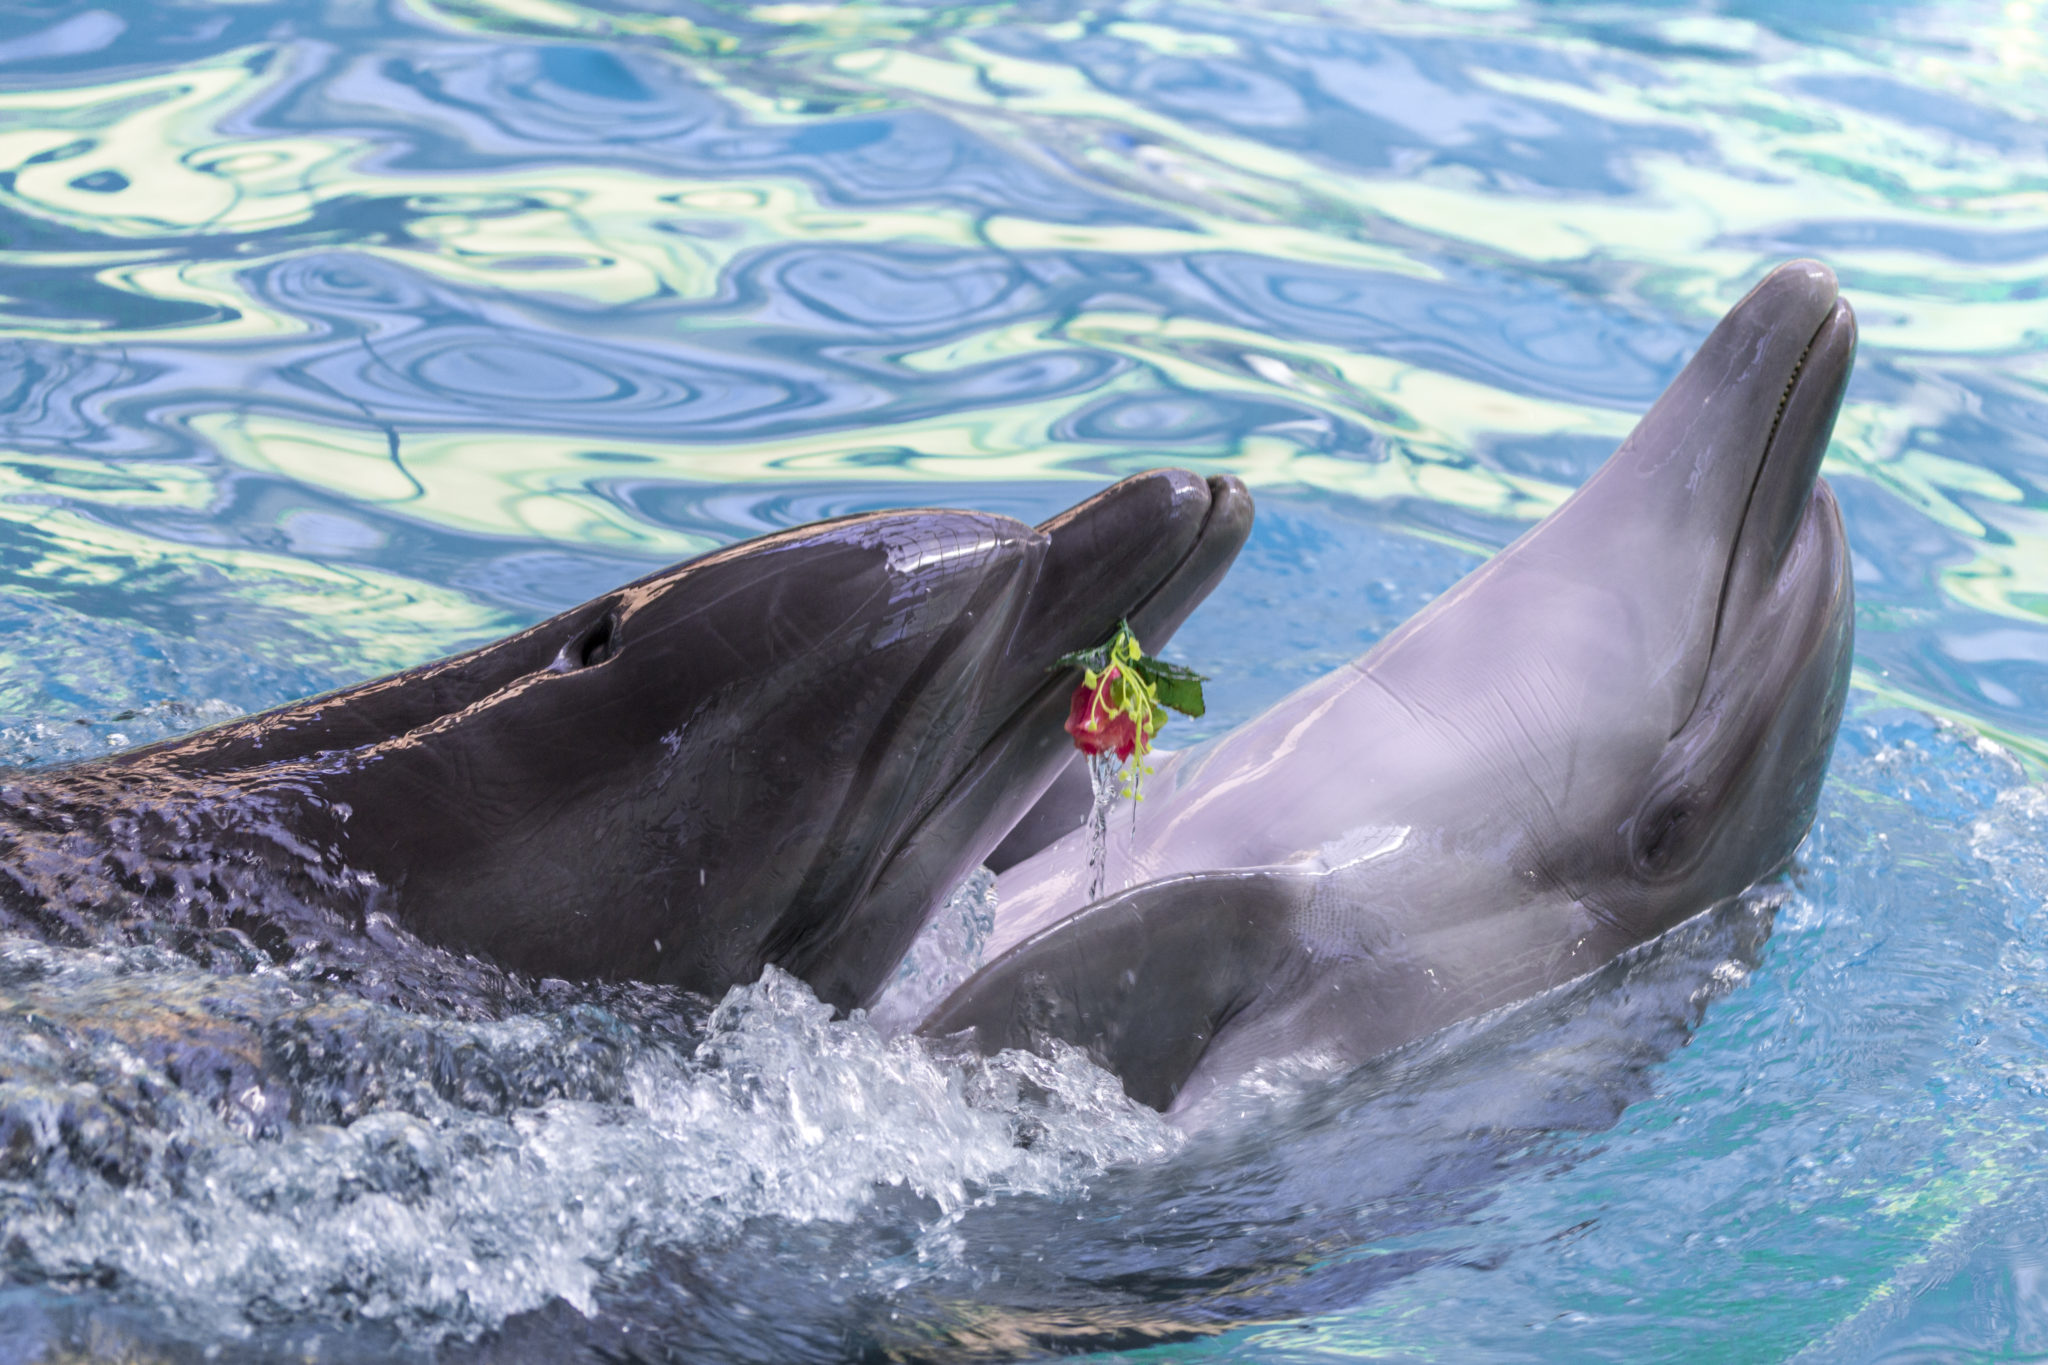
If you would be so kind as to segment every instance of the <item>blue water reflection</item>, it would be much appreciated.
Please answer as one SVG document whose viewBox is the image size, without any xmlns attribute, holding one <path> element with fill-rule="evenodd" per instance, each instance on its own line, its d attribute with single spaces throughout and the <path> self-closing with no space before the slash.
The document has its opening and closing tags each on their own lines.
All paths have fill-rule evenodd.
<svg viewBox="0 0 2048 1365">
<path fill-rule="evenodd" d="M 885 506 L 976 506 L 1039 521 L 1120 474 L 1167 461 L 1245 477 L 1261 511 L 1241 564 L 1171 651 L 1213 675 L 1211 715 L 1168 736 L 1213 735 L 1382 636 L 1586 478 L 1720 312 L 1774 261 L 1812 253 L 1837 268 L 1865 339 L 1828 467 L 1857 556 L 1858 687 L 1820 825 L 1787 889 L 1560 1002 L 1391 1062 L 1246 1132 L 1183 1150 L 1086 1075 L 956 1071 L 824 1017 L 773 981 L 709 1019 L 640 997 L 551 996 L 485 1025 L 410 1015 L 290 982 L 10 940 L 0 955 L 0 1338 L 63 1350 L 507 1358 L 668 1350 L 679 1359 L 1007 1355 L 1071 1347 L 1233 1359 L 1898 1359 L 2039 1352 L 2041 1183 L 2048 744 L 2048 14 L 2035 0 L 1497 4 L 699 4 L 684 0 L 259 0 L 234 5 L 0 0 L 0 758 L 29 763 L 92 755 L 405 665 L 510 630 L 661 564 L 767 530 Z"/>
</svg>

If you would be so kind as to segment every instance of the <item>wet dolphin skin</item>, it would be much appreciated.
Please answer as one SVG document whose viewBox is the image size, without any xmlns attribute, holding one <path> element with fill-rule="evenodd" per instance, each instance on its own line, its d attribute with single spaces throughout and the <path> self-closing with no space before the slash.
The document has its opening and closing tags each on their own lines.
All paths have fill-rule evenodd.
<svg viewBox="0 0 2048 1365">
<path fill-rule="evenodd" d="M 10 774 L 0 786 L 0 920 L 58 940 L 164 941 L 200 954 L 223 933 L 274 959 L 330 958 L 336 977 L 414 982 L 438 1002 L 431 957 L 389 926 L 534 977 L 643 979 L 716 995 L 780 965 L 842 1009 L 865 1002 L 937 904 L 1034 802 L 1066 759 L 1065 693 L 1051 667 L 1062 653 L 1091 645 L 1127 616 L 1156 646 L 1218 581 L 1250 529 L 1251 501 L 1238 481 L 1166 469 L 1128 478 L 1040 527 L 975 512 L 911 511 L 853 516 L 750 540 L 625 586 L 500 642 L 402 673 L 97 762 Z"/>
<path fill-rule="evenodd" d="M 1803 260 L 1778 268 L 1732 309 L 1609 461 L 1554 513 L 1366 653 L 1212 744 L 1159 763 L 1134 830 L 1113 821 L 1108 875 L 1128 889 L 1090 904 L 1087 835 L 1068 832 L 1003 872 L 991 961 L 922 1023 L 928 1035 L 968 1034 L 983 1050 L 1072 1042 L 1120 1075 L 1134 1098 L 1189 1114 L 1233 1079 L 1278 1058 L 1346 1064 L 1579 976 L 1768 875 L 1789 857 L 1811 822 L 1847 687 L 1852 627 L 1850 564 L 1837 504 L 1817 475 L 1854 357 L 1856 323 L 1826 267 Z"/>
</svg>

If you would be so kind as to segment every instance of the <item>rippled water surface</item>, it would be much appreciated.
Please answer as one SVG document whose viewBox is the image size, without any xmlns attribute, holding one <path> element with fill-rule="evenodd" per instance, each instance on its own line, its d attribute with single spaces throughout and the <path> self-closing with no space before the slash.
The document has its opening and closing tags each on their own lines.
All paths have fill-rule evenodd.
<svg viewBox="0 0 2048 1365">
<path fill-rule="evenodd" d="M 1876 0 L 1698 4 L 1001 2 L 949 5 L 536 0 L 157 0 L 152 4 L 0 3 L 0 759 L 34 763 L 105 752 L 482 642 L 656 566 L 758 532 L 852 510 L 942 503 L 1043 518 L 1121 474 L 1165 462 L 1245 477 L 1261 509 L 1250 548 L 1172 650 L 1213 674 L 1211 715 L 1178 737 L 1216 733 L 1374 640 L 1539 516 L 1597 465 L 1725 306 L 1783 257 L 1827 259 L 1862 318 L 1862 352 L 1828 465 L 1857 553 L 1858 682 L 1819 823 L 1794 876 L 1561 994 L 1427 1042 L 1342 1081 L 1278 1087 L 1243 1120 L 1185 1139 L 1077 1059 L 970 1062 L 885 1039 L 775 976 L 712 1007 L 651 989 L 535 987 L 488 1021 L 419 1016 L 272 970 L 211 972 L 160 954 L 0 941 L 0 1358 L 994 1358 L 1061 1348 L 1187 1360 L 1998 1359 L 2048 1355 L 2048 362 L 2048 5 Z M 969 887 L 950 912 L 966 936 L 986 906 Z"/>
</svg>

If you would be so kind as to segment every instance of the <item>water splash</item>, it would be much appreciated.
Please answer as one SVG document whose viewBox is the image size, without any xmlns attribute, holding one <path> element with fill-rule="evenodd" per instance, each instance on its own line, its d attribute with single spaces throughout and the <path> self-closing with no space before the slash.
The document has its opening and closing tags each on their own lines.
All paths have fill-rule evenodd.
<svg viewBox="0 0 2048 1365">
<path fill-rule="evenodd" d="M 1092 802 L 1086 825 L 1088 834 L 1089 902 L 1102 897 L 1108 872 L 1109 853 L 1108 840 L 1110 819 L 1118 800 L 1124 796 L 1126 781 L 1123 763 L 1112 754 L 1091 754 L 1086 761 L 1091 788 Z M 1134 828 L 1136 800 L 1132 795 Z"/>
<path fill-rule="evenodd" d="M 847 1221 L 889 1188 L 916 1195 L 934 1226 L 995 1195 L 1068 1191 L 1106 1164 L 1159 1159 L 1178 1144 L 1171 1130 L 1086 1063 L 1021 1058 L 945 1063 L 910 1041 L 886 1042 L 862 1020 L 838 1020 L 799 983 L 773 970 L 700 1017 L 650 997 L 624 1009 L 594 1002 L 486 1023 L 459 1024 L 379 1008 L 262 974 L 238 980 L 197 973 L 143 952 L 84 954 L 14 940 L 0 946 L 0 1006 L 9 1022 L 0 1108 L 9 1277 L 54 1286 L 119 1285 L 123 1301 L 148 1303 L 199 1336 L 246 1337 L 272 1324 L 387 1323 L 422 1341 L 475 1334 L 557 1298 L 592 1313 L 599 1289 L 664 1248 L 715 1245 L 758 1219 Z"/>
<path fill-rule="evenodd" d="M 885 1036 L 894 1036 L 912 1028 L 984 963 L 986 947 L 994 927 L 998 903 L 995 873 L 979 866 L 949 896 L 917 938 L 868 1013 L 869 1022 Z"/>
</svg>

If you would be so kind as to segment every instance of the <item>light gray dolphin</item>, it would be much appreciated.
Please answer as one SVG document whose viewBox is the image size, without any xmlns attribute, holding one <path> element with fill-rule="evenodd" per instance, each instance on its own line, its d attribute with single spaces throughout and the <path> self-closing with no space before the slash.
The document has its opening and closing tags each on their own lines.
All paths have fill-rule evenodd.
<svg viewBox="0 0 2048 1365">
<path fill-rule="evenodd" d="M 1019 834 L 1066 825 L 1067 832 L 1002 873 L 990 961 L 922 1022 L 928 1036 L 966 1035 L 983 1051 L 1071 1042 L 1120 1075 L 1133 1098 L 1184 1116 L 1260 1065 L 1289 1059 L 1342 1066 L 1573 979 L 1766 877 L 1786 861 L 1810 824 L 1844 701 L 1853 633 L 1850 564 L 1837 504 L 1817 475 L 1854 357 L 1856 325 L 1829 269 L 1805 260 L 1778 268 L 1730 312 L 1610 460 L 1556 511 L 1364 655 L 1211 744 L 1158 762 L 1135 821 L 1112 820 L 1106 884 L 1128 888 L 1090 903 L 1089 845 L 1070 792 L 1024 822 Z"/>
</svg>

